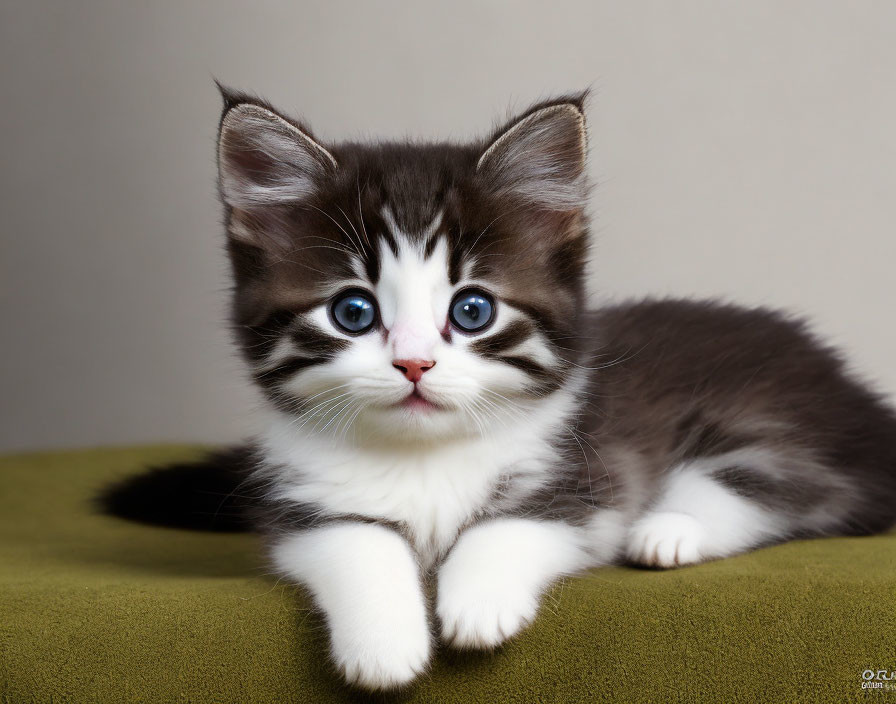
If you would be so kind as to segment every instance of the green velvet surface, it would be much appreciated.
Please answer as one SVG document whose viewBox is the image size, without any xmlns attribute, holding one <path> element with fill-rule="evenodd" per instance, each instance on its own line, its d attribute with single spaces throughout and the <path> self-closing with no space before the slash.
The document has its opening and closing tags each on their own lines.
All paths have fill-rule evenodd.
<svg viewBox="0 0 896 704">
<path fill-rule="evenodd" d="M 327 665 L 325 634 L 305 595 L 267 575 L 255 536 L 205 534 L 136 525 L 94 513 L 89 500 L 99 486 L 155 463 L 198 455 L 197 448 L 152 447 L 22 455 L 0 459 L 0 691 L 2 701 L 145 702 L 344 702 L 367 698 L 342 686 Z M 864 669 L 896 669 L 896 535 L 881 536 L 796 542 L 713 563 L 672 571 L 604 568 L 562 583 L 548 595 L 536 623 L 516 640 L 488 654 L 439 652 L 429 673 L 413 688 L 396 696 L 374 696 L 373 701 L 430 702 L 631 702 L 718 701 L 729 702 L 896 701 L 896 691 L 862 691 Z"/>
</svg>

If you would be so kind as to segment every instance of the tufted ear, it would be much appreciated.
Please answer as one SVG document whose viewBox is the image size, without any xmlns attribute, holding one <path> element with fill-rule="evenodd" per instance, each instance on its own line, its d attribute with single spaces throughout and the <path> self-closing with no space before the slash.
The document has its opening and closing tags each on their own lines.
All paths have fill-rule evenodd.
<svg viewBox="0 0 896 704">
<path fill-rule="evenodd" d="M 225 99 L 225 109 L 220 126 L 218 145 L 218 159 L 220 188 L 223 201 L 234 209 L 252 214 L 274 206 L 289 205 L 309 199 L 316 194 L 327 177 L 335 173 L 338 167 L 335 158 L 305 130 L 282 117 L 266 106 L 253 102 L 240 101 L 223 90 Z"/>
<path fill-rule="evenodd" d="M 498 195 L 520 199 L 539 209 L 553 211 L 571 211 L 583 208 L 587 199 L 586 157 L 587 139 L 583 106 L 586 95 L 575 96 L 539 104 L 497 131 L 484 150 L 477 164 L 477 173 L 483 177 L 483 182 Z"/>
</svg>

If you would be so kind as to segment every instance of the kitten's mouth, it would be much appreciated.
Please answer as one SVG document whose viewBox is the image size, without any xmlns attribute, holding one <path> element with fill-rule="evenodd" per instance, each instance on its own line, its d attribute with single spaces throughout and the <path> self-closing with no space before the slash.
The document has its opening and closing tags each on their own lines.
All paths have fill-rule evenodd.
<svg viewBox="0 0 896 704">
<path fill-rule="evenodd" d="M 424 397 L 416 387 L 414 391 L 398 404 L 400 407 L 420 412 L 442 410 L 441 406 Z"/>
</svg>

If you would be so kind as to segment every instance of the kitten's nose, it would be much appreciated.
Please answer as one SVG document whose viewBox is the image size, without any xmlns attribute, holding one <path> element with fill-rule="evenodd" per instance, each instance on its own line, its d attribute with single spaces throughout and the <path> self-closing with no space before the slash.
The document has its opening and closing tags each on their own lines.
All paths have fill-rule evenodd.
<svg viewBox="0 0 896 704">
<path fill-rule="evenodd" d="M 431 360 L 409 359 L 398 359 L 393 361 L 393 367 L 399 370 L 405 375 L 407 379 L 415 383 L 421 380 L 423 373 L 434 367 L 436 362 Z"/>
</svg>

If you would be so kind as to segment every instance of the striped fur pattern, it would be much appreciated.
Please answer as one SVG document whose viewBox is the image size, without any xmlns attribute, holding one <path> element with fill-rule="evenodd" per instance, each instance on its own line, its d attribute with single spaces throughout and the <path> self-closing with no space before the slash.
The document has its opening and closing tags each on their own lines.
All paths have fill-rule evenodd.
<svg viewBox="0 0 896 704">
<path fill-rule="evenodd" d="M 308 588 L 329 626 L 332 660 L 348 681 L 369 690 L 406 686 L 427 667 L 436 638 L 459 648 L 491 648 L 513 636 L 535 617 L 541 593 L 557 578 L 597 565 L 623 560 L 651 567 L 673 567 L 718 558 L 791 538 L 881 531 L 892 525 L 896 503 L 896 419 L 885 403 L 846 373 L 837 354 L 814 339 L 801 322 L 772 311 L 681 300 L 642 301 L 589 312 L 583 287 L 588 249 L 583 94 L 543 102 L 496 129 L 487 139 L 466 144 L 324 144 L 303 124 L 250 96 L 226 92 L 219 144 L 220 183 L 234 277 L 233 323 L 249 371 L 267 399 L 242 494 L 254 496 L 252 510 L 278 571 Z M 370 317 L 361 331 L 347 328 L 335 307 L 345 296 L 362 296 Z M 486 325 L 467 331 L 453 313 L 466 294 L 491 310 Z"/>
</svg>

